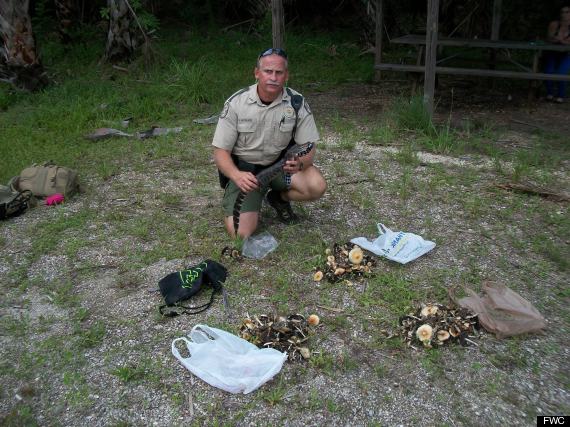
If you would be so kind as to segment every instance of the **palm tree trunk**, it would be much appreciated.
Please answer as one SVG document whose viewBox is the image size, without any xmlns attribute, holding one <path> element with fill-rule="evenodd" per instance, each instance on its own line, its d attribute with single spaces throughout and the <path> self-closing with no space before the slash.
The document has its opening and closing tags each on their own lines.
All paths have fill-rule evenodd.
<svg viewBox="0 0 570 427">
<path fill-rule="evenodd" d="M 129 9 L 127 2 L 124 0 L 108 0 L 109 14 L 109 29 L 108 33 L 105 57 L 108 62 L 116 62 L 129 59 L 133 54 L 138 45 L 137 32 L 138 30 L 134 24 L 133 16 Z"/>
<path fill-rule="evenodd" d="M 72 42 L 71 31 L 76 19 L 75 18 L 75 0 L 54 0 L 56 10 L 56 14 L 58 22 L 58 32 L 63 43 L 67 44 Z"/>
<path fill-rule="evenodd" d="M 29 11 L 29 0 L 0 0 L 0 34 L 2 38 L 2 46 L 0 46 L 0 81 L 8 82 L 20 88 L 33 91 L 43 88 L 49 81 L 37 54 Z"/>
</svg>

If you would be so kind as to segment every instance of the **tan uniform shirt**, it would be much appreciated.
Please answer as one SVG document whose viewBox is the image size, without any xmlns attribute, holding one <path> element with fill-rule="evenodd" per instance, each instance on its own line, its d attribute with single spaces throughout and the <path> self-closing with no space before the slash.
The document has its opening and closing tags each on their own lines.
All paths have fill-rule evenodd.
<svg viewBox="0 0 570 427">
<path fill-rule="evenodd" d="M 274 162 L 282 151 L 290 142 L 295 121 L 295 112 L 291 104 L 291 98 L 285 89 L 279 97 L 269 105 L 264 105 L 257 94 L 257 83 L 248 88 L 238 92 L 227 100 L 218 121 L 212 144 L 214 146 L 231 152 L 247 162 L 262 165 L 268 165 Z M 318 141 L 319 135 L 310 109 L 305 100 L 299 110 L 295 139 L 297 144 Z"/>
</svg>

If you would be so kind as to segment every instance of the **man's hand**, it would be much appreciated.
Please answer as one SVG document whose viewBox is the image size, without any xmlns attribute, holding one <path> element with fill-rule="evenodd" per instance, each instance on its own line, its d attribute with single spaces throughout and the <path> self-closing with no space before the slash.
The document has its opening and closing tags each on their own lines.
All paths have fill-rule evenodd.
<svg viewBox="0 0 570 427">
<path fill-rule="evenodd" d="M 215 147 L 214 154 L 214 159 L 217 167 L 224 175 L 233 181 L 240 190 L 246 193 L 254 190 L 258 188 L 258 183 L 254 173 L 241 171 L 237 168 L 232 159 L 229 151 Z"/>
<path fill-rule="evenodd" d="M 304 166 L 304 164 L 302 160 L 296 156 L 295 156 L 286 160 L 286 161 L 283 167 L 283 170 L 285 173 L 294 174 L 298 172 L 303 170 Z"/>
<path fill-rule="evenodd" d="M 258 183 L 255 175 L 250 172 L 238 171 L 232 179 L 238 188 L 245 193 L 250 192 L 258 188 Z"/>
</svg>

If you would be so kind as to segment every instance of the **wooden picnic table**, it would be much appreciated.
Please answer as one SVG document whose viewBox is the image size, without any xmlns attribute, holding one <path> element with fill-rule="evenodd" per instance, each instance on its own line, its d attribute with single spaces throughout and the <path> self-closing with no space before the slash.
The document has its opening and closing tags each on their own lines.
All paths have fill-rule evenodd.
<svg viewBox="0 0 570 427">
<path fill-rule="evenodd" d="M 501 70 L 485 68 L 465 68 L 436 65 L 458 56 L 456 54 L 436 60 L 435 74 L 467 75 L 471 76 L 517 78 L 536 80 L 570 81 L 570 75 L 549 74 L 538 72 L 539 59 L 542 51 L 551 51 L 570 52 L 570 45 L 565 45 L 548 43 L 540 41 L 531 42 L 482 39 L 437 38 L 437 45 L 470 48 L 485 48 L 506 51 L 508 60 L 517 66 L 520 70 Z M 390 43 L 414 45 L 418 50 L 416 64 L 402 64 L 380 63 L 375 65 L 375 69 L 380 70 L 425 73 L 423 62 L 423 51 L 426 44 L 426 35 L 407 35 L 390 40 Z M 510 51 L 523 50 L 533 51 L 532 65 L 528 67 L 512 59 Z"/>
</svg>

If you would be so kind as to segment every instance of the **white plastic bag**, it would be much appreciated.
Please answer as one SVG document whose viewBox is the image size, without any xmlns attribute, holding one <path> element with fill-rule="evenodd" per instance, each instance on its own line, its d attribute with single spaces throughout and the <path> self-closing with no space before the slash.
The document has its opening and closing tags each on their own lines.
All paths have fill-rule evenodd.
<svg viewBox="0 0 570 427">
<path fill-rule="evenodd" d="M 414 260 L 433 249 L 437 245 L 433 242 L 424 240 L 421 236 L 411 233 L 401 231 L 395 232 L 391 230 L 379 222 L 377 225 L 380 236 L 372 242 L 364 237 L 353 238 L 351 242 L 379 256 L 383 256 L 391 260 L 404 264 Z"/>
<path fill-rule="evenodd" d="M 271 252 L 277 248 L 278 244 L 277 240 L 269 233 L 265 231 L 254 236 L 249 236 L 244 242 L 242 249 L 242 253 L 244 257 L 255 259 L 261 259 Z"/>
<path fill-rule="evenodd" d="M 255 390 L 275 376 L 281 369 L 288 354 L 270 348 L 258 349 L 255 345 L 228 332 L 215 328 L 211 328 L 206 325 L 196 325 L 189 334 L 190 341 L 185 336 L 172 341 L 172 353 L 188 370 L 209 384 L 232 393 L 248 393 Z M 184 341 L 191 356 L 187 358 L 182 357 L 175 345 L 179 341 Z"/>
</svg>

